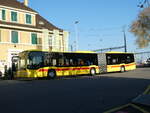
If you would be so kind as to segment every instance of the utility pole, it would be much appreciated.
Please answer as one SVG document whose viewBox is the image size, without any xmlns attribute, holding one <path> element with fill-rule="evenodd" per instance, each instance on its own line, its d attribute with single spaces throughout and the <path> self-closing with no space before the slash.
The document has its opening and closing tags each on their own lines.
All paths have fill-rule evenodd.
<svg viewBox="0 0 150 113">
<path fill-rule="evenodd" d="M 78 29 L 77 25 L 79 22 L 80 21 L 75 21 L 74 25 L 75 23 L 75 38 L 76 36 L 75 43 L 75 48 L 77 52 L 78 50 Z"/>
<path fill-rule="evenodd" d="M 124 39 L 124 48 L 125 50 L 123 51 L 127 52 L 127 43 L 126 38 L 125 27 L 123 27 L 123 31 Z"/>
<path fill-rule="evenodd" d="M 73 51 L 73 47 L 74 46 L 70 45 L 70 50 Z"/>
</svg>

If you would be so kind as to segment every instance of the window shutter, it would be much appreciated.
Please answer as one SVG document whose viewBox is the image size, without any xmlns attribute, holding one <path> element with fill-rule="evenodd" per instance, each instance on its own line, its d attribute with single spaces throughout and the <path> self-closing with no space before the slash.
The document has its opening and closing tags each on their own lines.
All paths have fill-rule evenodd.
<svg viewBox="0 0 150 113">
<path fill-rule="evenodd" d="M 12 35 L 10 36 L 12 36 L 11 41 L 13 43 L 18 43 L 18 32 L 14 31 L 12 31 Z"/>
<path fill-rule="evenodd" d="M 11 12 L 11 20 L 13 21 L 17 21 L 17 12 Z"/>
<path fill-rule="evenodd" d="M 26 23 L 31 24 L 31 15 L 27 14 L 26 15 Z"/>
<path fill-rule="evenodd" d="M 0 43 L 1 41 L 1 29 L 0 31 Z"/>
<path fill-rule="evenodd" d="M 37 44 L 37 34 L 33 33 L 32 34 L 32 44 Z"/>
<path fill-rule="evenodd" d="M 6 20 L 6 11 L 4 10 L 2 10 L 2 20 Z"/>
</svg>

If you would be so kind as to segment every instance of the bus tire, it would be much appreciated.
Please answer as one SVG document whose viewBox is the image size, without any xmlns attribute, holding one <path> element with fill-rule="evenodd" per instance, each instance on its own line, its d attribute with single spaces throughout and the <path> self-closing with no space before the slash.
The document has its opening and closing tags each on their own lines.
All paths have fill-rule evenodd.
<svg viewBox="0 0 150 113">
<path fill-rule="evenodd" d="M 96 75 L 96 70 L 93 68 L 91 68 L 90 71 L 90 75 L 92 76 Z"/>
<path fill-rule="evenodd" d="M 121 73 L 125 72 L 125 67 L 123 66 L 121 66 L 120 71 Z"/>
<path fill-rule="evenodd" d="M 54 79 L 56 77 L 56 73 L 55 70 L 49 70 L 47 76 L 47 78 Z"/>
</svg>

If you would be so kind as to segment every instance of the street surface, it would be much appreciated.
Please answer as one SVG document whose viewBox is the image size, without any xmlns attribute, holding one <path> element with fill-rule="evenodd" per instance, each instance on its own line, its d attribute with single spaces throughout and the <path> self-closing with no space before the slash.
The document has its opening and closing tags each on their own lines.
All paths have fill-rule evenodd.
<svg viewBox="0 0 150 113">
<path fill-rule="evenodd" d="M 92 77 L 88 76 L 74 77 L 61 78 L 53 80 L 35 80 L 31 81 L 7 80 L 0 80 L 0 112 L 3 113 L 101 113 L 115 107 L 130 103 L 132 99 L 136 97 L 140 94 L 143 93 L 147 86 L 150 85 L 150 68 L 139 68 L 135 70 L 123 73 L 115 73 L 103 74 Z"/>
</svg>

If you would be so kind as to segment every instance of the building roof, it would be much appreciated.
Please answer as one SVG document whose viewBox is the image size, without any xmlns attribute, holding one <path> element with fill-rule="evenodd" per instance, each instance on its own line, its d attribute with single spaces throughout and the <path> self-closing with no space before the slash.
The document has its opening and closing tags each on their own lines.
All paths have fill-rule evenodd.
<svg viewBox="0 0 150 113">
<path fill-rule="evenodd" d="M 0 21 L 0 24 L 8 25 L 22 27 L 30 28 L 37 29 L 43 29 L 43 28 L 47 29 L 51 31 L 55 29 L 59 30 L 61 33 L 63 30 L 55 26 L 39 15 L 37 13 L 36 18 L 36 26 L 24 24 L 15 23 L 3 21 Z"/>
<path fill-rule="evenodd" d="M 51 31 L 55 29 L 60 30 L 58 31 L 63 31 L 63 30 L 55 26 L 39 15 L 37 13 L 36 18 L 36 25 L 35 26 L 31 25 L 22 24 L 9 22 L 4 21 L 0 21 L 0 24 L 8 25 L 22 27 L 30 28 L 37 29 L 43 29 L 43 28 L 47 29 Z"/>
<path fill-rule="evenodd" d="M 37 12 L 35 10 L 31 9 L 31 8 L 24 5 L 24 3 L 22 3 L 16 0 L 0 0 L 0 5 L 14 8 L 25 10 L 33 12 Z"/>
<path fill-rule="evenodd" d="M 30 25 L 21 24 L 17 23 L 13 23 L 4 21 L 0 21 L 0 24 L 10 25 L 14 26 L 25 27 L 40 29 L 44 28 L 50 30 L 56 29 L 60 31 L 64 31 L 63 30 L 55 26 L 48 21 L 44 18 L 38 14 L 36 14 L 36 26 Z M 35 12 L 37 12 L 32 9 L 24 5 L 24 3 L 22 3 L 16 0 L 0 0 L 0 5 L 5 6 L 11 7 L 19 9 L 21 9 L 29 11 Z"/>
<path fill-rule="evenodd" d="M 40 29 L 45 28 L 49 30 L 50 30 L 56 29 L 61 31 L 63 30 L 55 26 L 48 21 L 44 18 L 41 16 L 37 14 L 36 17 L 36 27 Z"/>
</svg>

